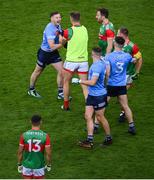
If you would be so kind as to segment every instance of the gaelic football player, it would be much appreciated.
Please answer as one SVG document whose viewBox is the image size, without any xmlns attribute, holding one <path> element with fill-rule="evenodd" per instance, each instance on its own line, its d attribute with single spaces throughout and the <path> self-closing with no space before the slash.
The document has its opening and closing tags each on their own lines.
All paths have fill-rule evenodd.
<svg viewBox="0 0 154 180">
<path fill-rule="evenodd" d="M 125 52 L 129 53 L 132 57 L 136 58 L 137 60 L 135 64 L 130 63 L 127 68 L 127 89 L 131 87 L 133 82 L 133 80 L 137 79 L 139 75 L 140 70 L 142 65 L 142 55 L 137 45 L 135 44 L 131 41 L 130 40 L 128 34 L 129 36 L 129 32 L 127 28 L 123 27 L 121 27 L 118 31 L 118 36 L 123 37 L 125 40 L 125 44 L 122 50 Z M 119 122 L 123 122 L 125 119 L 125 115 L 124 111 L 121 111 L 119 119 Z"/>
<path fill-rule="evenodd" d="M 31 117 L 32 129 L 22 134 L 20 138 L 18 153 L 18 172 L 21 173 L 22 173 L 24 179 L 44 179 L 45 175 L 45 168 L 49 171 L 51 170 L 51 147 L 49 135 L 44 132 L 40 129 L 41 123 L 41 118 L 39 115 L 35 115 Z M 45 156 L 46 158 L 46 163 L 47 165 L 45 166 Z M 46 155 L 45 153 L 46 151 Z"/>
<path fill-rule="evenodd" d="M 58 49 L 62 47 L 62 35 L 61 37 L 62 30 L 60 25 L 61 21 L 61 16 L 59 12 L 52 12 L 50 16 L 51 22 L 47 24 L 43 33 L 43 40 L 41 46 L 38 51 L 37 58 L 38 58 L 36 66 L 30 78 L 30 84 L 28 92 L 28 94 L 37 98 L 39 98 L 41 97 L 39 93 L 36 91 L 35 86 L 36 82 L 40 75 L 42 73 L 46 66 L 50 64 L 58 72 L 57 76 L 58 96 L 57 98 L 59 99 L 63 99 L 63 84 L 62 71 L 63 65 L 62 60 L 59 54 Z"/>
<path fill-rule="evenodd" d="M 64 36 L 64 41 L 67 41 L 67 47 L 66 60 L 65 60 L 63 68 L 64 68 L 63 74 L 64 78 L 64 87 L 63 85 L 64 93 L 64 103 L 62 107 L 61 108 L 65 110 L 69 110 L 69 92 L 70 90 L 69 85 L 71 80 L 74 73 L 77 72 L 80 78 L 85 80 L 87 79 L 88 67 L 88 53 L 87 49 L 88 43 L 88 35 L 86 27 L 82 26 L 80 22 L 80 13 L 78 12 L 74 12 L 70 13 L 70 20 L 72 25 L 73 26 L 69 28 L 65 30 L 64 29 L 63 38 Z M 87 96 L 87 86 L 86 86 L 83 84 L 81 84 L 81 85 L 85 99 Z"/>
<path fill-rule="evenodd" d="M 133 118 L 132 112 L 128 104 L 127 96 L 126 79 L 126 73 L 129 63 L 133 63 L 137 59 L 133 59 L 131 55 L 127 53 L 125 53 L 122 49 L 124 46 L 125 41 L 122 37 L 118 36 L 115 38 L 114 47 L 115 51 L 105 56 L 105 59 L 108 64 L 107 67 L 108 77 L 109 75 L 108 80 L 107 87 L 108 97 L 117 97 L 122 109 L 124 110 L 124 112 L 129 124 L 129 127 L 128 132 L 132 134 L 134 134 L 136 133 Z"/>
<path fill-rule="evenodd" d="M 87 139 L 84 141 L 80 141 L 79 144 L 81 147 L 88 148 L 92 148 L 93 146 L 93 132 L 94 126 L 93 121 L 93 117 L 94 111 L 98 121 L 99 121 L 103 128 L 105 132 L 105 140 L 104 140 L 102 145 L 108 145 L 112 144 L 112 138 L 110 132 L 110 128 L 107 120 L 104 115 L 106 104 L 107 106 L 107 91 L 105 87 L 104 82 L 106 71 L 106 66 L 105 62 L 101 57 L 102 55 L 101 48 L 97 47 L 92 49 L 92 53 L 93 63 L 89 69 L 88 80 L 79 80 L 80 84 L 83 84 L 88 86 L 88 96 L 86 100 L 85 114 L 85 118 L 87 121 L 87 134 L 88 132 Z"/>
<path fill-rule="evenodd" d="M 104 56 L 112 51 L 113 47 L 113 40 L 115 36 L 115 32 L 114 25 L 110 22 L 108 18 L 109 14 L 109 13 L 108 9 L 104 8 L 99 8 L 98 10 L 97 8 L 96 16 L 96 20 L 97 20 L 99 24 L 101 24 L 99 32 L 99 39 L 98 44 L 100 48 L 101 46 L 102 52 L 102 56 Z M 94 133 L 98 133 L 99 123 L 95 117 L 94 129 Z"/>
</svg>

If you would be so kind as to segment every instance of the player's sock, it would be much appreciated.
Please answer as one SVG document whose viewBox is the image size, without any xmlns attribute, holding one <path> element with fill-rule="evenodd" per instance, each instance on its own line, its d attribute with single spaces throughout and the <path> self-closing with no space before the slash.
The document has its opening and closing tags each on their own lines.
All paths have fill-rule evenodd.
<svg viewBox="0 0 154 180">
<path fill-rule="evenodd" d="M 111 144 L 112 144 L 112 136 L 110 135 L 106 135 L 105 139 L 102 144 L 102 148 L 103 146 L 107 146 Z"/>
<path fill-rule="evenodd" d="M 64 93 L 63 92 L 63 87 L 58 87 L 58 94 Z"/>
<path fill-rule="evenodd" d="M 69 100 L 65 101 L 64 99 L 64 109 L 68 109 L 69 107 Z"/>
<path fill-rule="evenodd" d="M 129 127 L 131 128 L 135 127 L 135 126 L 134 122 L 130 122 L 132 123 L 129 123 Z"/>
<path fill-rule="evenodd" d="M 130 122 L 132 123 L 129 123 L 129 127 L 128 132 L 133 135 L 137 134 L 136 133 L 136 131 L 134 122 Z"/>
<path fill-rule="evenodd" d="M 88 135 L 87 137 L 87 141 L 92 142 L 93 142 L 93 135 Z"/>
<path fill-rule="evenodd" d="M 125 120 L 125 112 L 123 111 L 122 110 L 119 116 L 119 122 L 124 122 Z"/>
<path fill-rule="evenodd" d="M 35 89 L 34 85 L 30 85 L 29 90 L 34 90 Z"/>
<path fill-rule="evenodd" d="M 105 139 L 107 140 L 105 141 L 109 141 L 112 140 L 112 136 L 110 135 L 106 135 Z"/>
<path fill-rule="evenodd" d="M 97 134 L 98 132 L 99 127 L 99 123 L 94 123 L 94 133 Z"/>
<path fill-rule="evenodd" d="M 99 123 L 94 123 L 94 128 L 98 129 L 99 127 Z"/>
</svg>

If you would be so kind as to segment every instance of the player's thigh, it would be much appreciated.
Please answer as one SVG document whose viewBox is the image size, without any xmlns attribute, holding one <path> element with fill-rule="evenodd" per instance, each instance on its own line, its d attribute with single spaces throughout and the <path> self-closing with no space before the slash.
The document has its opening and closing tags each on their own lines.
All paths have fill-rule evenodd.
<svg viewBox="0 0 154 180">
<path fill-rule="evenodd" d="M 29 168 L 27 168 L 23 166 L 22 175 L 24 179 L 31 179 L 33 176 L 33 170 Z"/>
<path fill-rule="evenodd" d="M 40 66 L 37 64 L 36 65 L 34 71 L 35 74 L 40 74 L 43 70 L 44 68 Z"/>
<path fill-rule="evenodd" d="M 43 168 L 39 168 L 41 169 L 34 169 L 33 172 L 33 178 L 36 179 L 44 179 L 45 173 L 45 169 Z"/>
<path fill-rule="evenodd" d="M 64 69 L 63 68 L 63 72 L 64 84 L 67 80 L 67 83 L 69 80 L 70 82 L 73 75 L 73 73 L 69 72 Z"/>
<path fill-rule="evenodd" d="M 92 118 L 94 113 L 94 109 L 92 105 L 86 105 L 85 110 L 85 117 L 87 120 Z"/>
<path fill-rule="evenodd" d="M 50 64 L 59 72 L 62 72 L 63 68 L 63 62 L 61 61 L 59 62 Z"/>
<path fill-rule="evenodd" d="M 121 106 L 124 107 L 128 106 L 128 101 L 127 94 L 123 95 L 119 95 L 118 97 L 118 100 Z"/>
<path fill-rule="evenodd" d="M 104 108 L 97 110 L 95 110 L 95 114 L 98 120 L 100 120 L 100 118 L 104 117 L 105 110 L 105 106 Z"/>
</svg>

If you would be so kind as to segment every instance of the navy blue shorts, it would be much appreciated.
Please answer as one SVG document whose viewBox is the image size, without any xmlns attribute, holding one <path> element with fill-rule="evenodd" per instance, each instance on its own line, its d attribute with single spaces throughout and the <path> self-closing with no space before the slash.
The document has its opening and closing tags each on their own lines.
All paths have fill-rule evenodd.
<svg viewBox="0 0 154 180">
<path fill-rule="evenodd" d="M 119 96 L 122 95 L 126 95 L 127 94 L 127 90 L 126 86 L 109 86 L 108 84 L 107 89 L 107 95 L 111 97 Z"/>
<path fill-rule="evenodd" d="M 97 110 L 95 111 L 102 109 L 107 106 L 107 95 L 98 96 L 94 96 L 88 95 L 88 96 L 86 100 L 86 106 L 93 106 L 94 110 Z"/>
<path fill-rule="evenodd" d="M 40 67 L 45 68 L 47 64 L 48 65 L 54 63 L 56 63 L 62 61 L 62 60 L 59 54 L 58 50 L 54 50 L 53 52 L 49 52 L 43 51 L 41 48 L 38 50 L 37 57 L 38 58 L 37 63 Z"/>
</svg>

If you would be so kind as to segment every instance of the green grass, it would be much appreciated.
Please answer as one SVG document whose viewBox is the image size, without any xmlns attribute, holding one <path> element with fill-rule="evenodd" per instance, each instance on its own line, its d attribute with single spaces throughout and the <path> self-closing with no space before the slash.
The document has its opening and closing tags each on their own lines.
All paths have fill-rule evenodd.
<svg viewBox="0 0 154 180">
<path fill-rule="evenodd" d="M 153 109 L 154 99 L 153 73 L 154 59 L 154 30 L 153 32 L 154 23 L 153 19 L 154 15 L 154 0 L 93 0 L 89 1 L 85 0 L 81 1 L 61 0 L 54 1 L 44 0 L 0 0 L 0 92 L 0 178 L 21 178 L 17 172 L 16 163 L 17 165 L 16 155 L 18 144 L 20 134 L 30 128 L 29 118 L 35 113 L 41 114 L 43 118 L 43 130 L 49 133 L 51 137 L 53 148 L 53 155 L 52 172 L 47 174 L 47 178 L 154 178 L 154 130 L 154 125 L 153 121 L 154 117 Z M 129 103 L 134 113 L 137 130 L 137 135 L 133 137 L 127 134 L 127 123 L 118 125 L 117 120 L 120 110 L 115 99 L 111 100 L 109 107 L 107 109 L 106 115 L 110 123 L 114 142 L 112 146 L 103 150 L 99 146 L 103 138 L 103 132 L 95 136 L 96 147 L 92 151 L 87 151 L 79 148 L 76 143 L 80 138 L 84 138 L 86 135 L 84 131 L 85 123 L 83 116 L 84 110 L 84 102 L 80 87 L 73 85 L 71 86 L 73 99 L 70 112 L 63 112 L 59 109 L 62 102 L 56 100 L 57 91 L 56 86 L 56 72 L 48 66 L 45 71 L 38 81 L 37 86 L 38 90 L 44 98 L 40 100 L 32 98 L 27 95 L 27 90 L 31 73 L 35 65 L 37 48 L 39 48 L 42 38 L 42 32 L 45 26 L 48 22 L 50 12 L 57 10 L 63 13 L 63 28 L 70 26 L 69 19 L 69 12 L 75 10 L 81 11 L 82 23 L 87 27 L 89 35 L 89 54 L 92 47 L 97 44 L 97 37 L 99 26 L 95 19 L 96 8 L 103 6 L 109 8 L 110 12 L 110 18 L 116 29 L 121 25 L 125 25 L 130 31 L 130 36 L 132 40 L 138 44 L 143 54 L 144 62 L 140 78 L 135 84 L 134 88 L 129 91 Z M 61 54 L 64 60 L 66 51 L 62 49 Z"/>
</svg>

